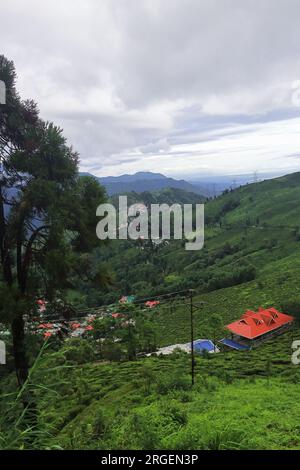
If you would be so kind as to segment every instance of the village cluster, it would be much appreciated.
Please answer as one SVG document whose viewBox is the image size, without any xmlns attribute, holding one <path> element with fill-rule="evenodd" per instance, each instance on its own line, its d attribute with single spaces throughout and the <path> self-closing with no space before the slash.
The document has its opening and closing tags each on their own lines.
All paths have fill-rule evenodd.
<svg viewBox="0 0 300 470">
<path fill-rule="evenodd" d="M 116 306 L 110 306 L 97 309 L 95 313 L 88 313 L 78 318 L 72 318 L 68 319 L 64 318 L 60 318 L 50 322 L 47 313 L 47 302 L 41 298 L 36 301 L 37 304 L 38 316 L 31 319 L 26 322 L 26 329 L 32 333 L 41 335 L 46 339 L 53 337 L 57 337 L 62 340 L 69 337 L 73 338 L 86 337 L 94 330 L 93 324 L 94 320 L 109 317 L 116 319 L 124 319 L 125 322 L 126 315 L 117 311 Z M 119 305 L 130 304 L 135 300 L 135 296 L 123 296 L 119 301 Z M 160 302 L 156 300 L 149 300 L 144 303 L 144 307 L 147 309 L 152 309 L 158 306 Z"/>
<path fill-rule="evenodd" d="M 219 347 L 209 339 L 198 339 L 194 341 L 193 346 L 196 353 L 201 353 L 206 352 L 211 354 L 220 352 L 220 348 L 225 349 L 232 349 L 241 351 L 251 349 L 260 345 L 265 341 L 286 331 L 291 327 L 294 321 L 294 317 L 280 312 L 272 307 L 268 309 L 259 308 L 257 312 L 249 310 L 244 313 L 240 319 L 225 326 L 230 335 L 218 341 Z M 37 332 L 41 332 L 46 339 L 56 334 L 59 337 L 83 337 L 88 335 L 93 329 L 92 323 L 96 318 L 110 316 L 115 319 L 127 317 L 123 313 L 107 310 L 102 310 L 100 314 L 96 315 L 89 314 L 79 321 L 66 321 L 54 323 L 32 323 L 31 328 Z M 191 342 L 180 344 L 176 344 L 161 348 L 156 351 L 156 354 L 166 355 L 171 354 L 174 350 L 179 349 L 188 353 L 191 352 Z M 119 305 L 129 304 L 134 302 L 135 296 L 123 296 L 119 301 Z M 158 306 L 160 302 L 156 300 L 149 300 L 144 303 L 144 307 L 148 309 L 152 309 Z M 39 303 L 41 314 L 45 311 L 46 307 L 44 301 L 40 300 Z"/>
<path fill-rule="evenodd" d="M 210 339 L 205 338 L 193 340 L 193 348 L 195 353 L 219 353 L 221 350 L 232 349 L 240 351 L 246 351 L 258 346 L 269 339 L 287 331 L 293 325 L 294 317 L 280 312 L 272 307 L 268 309 L 259 308 L 257 312 L 249 310 L 244 313 L 240 319 L 224 326 L 225 330 L 229 333 L 223 338 L 217 341 L 218 345 Z M 120 307 L 120 312 L 116 305 L 104 307 L 90 311 L 78 318 L 57 318 L 51 322 L 47 314 L 47 302 L 41 298 L 36 301 L 38 314 L 36 317 L 27 320 L 26 325 L 27 331 L 44 337 L 46 340 L 52 337 L 56 337 L 62 340 L 69 338 L 89 337 L 94 329 L 93 322 L 97 319 L 109 318 L 123 320 L 120 325 L 124 327 L 130 323 L 135 324 L 134 319 L 129 319 Z M 191 353 L 191 341 L 186 343 L 170 345 L 159 349 L 148 354 L 166 355 L 171 354 L 178 349 L 188 353 Z M 156 300 L 148 300 L 141 305 L 143 309 L 148 310 L 156 309 L 160 305 L 160 301 Z M 135 296 L 122 296 L 118 303 L 121 307 L 126 304 L 131 304 L 135 302 Z M 8 335 L 10 331 L 2 329 L 1 335 Z"/>
</svg>

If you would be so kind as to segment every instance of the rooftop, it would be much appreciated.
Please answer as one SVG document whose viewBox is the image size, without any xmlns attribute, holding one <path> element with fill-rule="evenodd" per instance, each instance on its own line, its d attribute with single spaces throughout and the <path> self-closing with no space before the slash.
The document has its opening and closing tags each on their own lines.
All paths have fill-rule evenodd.
<svg viewBox="0 0 300 470">
<path fill-rule="evenodd" d="M 248 339 L 253 339 L 279 328 L 294 321 L 294 317 L 285 314 L 278 311 L 274 308 L 265 309 L 259 308 L 258 313 L 250 310 L 243 314 L 240 320 L 233 322 L 225 327 L 233 333 Z"/>
</svg>

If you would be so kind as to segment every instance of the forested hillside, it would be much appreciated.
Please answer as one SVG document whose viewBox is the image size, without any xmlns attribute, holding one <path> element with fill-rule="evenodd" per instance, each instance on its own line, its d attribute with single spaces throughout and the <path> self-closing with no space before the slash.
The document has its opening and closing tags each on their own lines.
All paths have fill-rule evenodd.
<svg viewBox="0 0 300 470">
<path fill-rule="evenodd" d="M 50 341 L 33 369 L 31 382 L 39 407 L 39 427 L 33 441 L 36 446 L 70 449 L 78 448 L 203 449 L 281 449 L 300 448 L 298 428 L 299 408 L 299 368 L 291 363 L 291 343 L 300 336 L 299 327 L 249 352 L 223 352 L 214 356 L 196 357 L 196 385 L 190 389 L 190 358 L 183 352 L 160 358 L 144 358 L 135 353 L 190 340 L 190 321 L 188 304 L 163 302 L 154 309 L 141 312 L 133 307 L 126 312 L 135 320 L 126 327 L 123 320 L 96 320 L 93 333 L 87 339 L 72 339 L 61 345 L 54 340 Z M 77 306 L 98 306 L 102 303 L 116 303 L 120 295 L 132 294 L 139 298 L 189 288 L 196 289 L 195 302 L 204 302 L 194 313 L 195 338 L 220 338 L 224 336 L 224 325 L 240 317 L 245 310 L 273 306 L 298 317 L 300 309 L 300 244 L 299 173 L 286 177 L 247 186 L 229 192 L 206 204 L 206 239 L 204 249 L 198 252 L 187 252 L 178 240 L 157 247 L 141 246 L 136 242 L 117 241 L 95 250 L 97 263 L 111 269 L 112 281 L 106 293 L 90 288 L 86 292 L 78 281 L 78 290 L 67 291 Z M 15 375 L 8 375 L 2 382 L 2 393 L 10 392 L 3 405 L 3 416 L 13 421 L 20 411 L 18 399 L 14 398 Z M 8 435 L 2 422 L 3 448 L 23 445 L 32 447 L 33 434 L 23 435 L 21 423 Z M 31 342 L 30 348 L 34 357 L 37 345 Z M 219 319 L 217 328 L 211 320 L 216 314 Z M 106 338 L 101 347 L 99 337 Z"/>
<path fill-rule="evenodd" d="M 205 204 L 205 244 L 202 250 L 194 252 L 184 250 L 184 241 L 171 240 L 168 244 L 154 245 L 149 242 L 115 241 L 94 251 L 96 262 L 111 270 L 113 283 L 106 294 L 90 289 L 88 294 L 81 291 L 80 295 L 70 292 L 71 299 L 76 297 L 81 305 L 93 306 L 97 304 L 114 302 L 122 295 L 132 294 L 143 297 L 190 288 L 194 288 L 200 293 L 206 294 L 223 288 L 240 285 L 249 282 L 264 296 L 269 284 L 266 280 L 271 276 L 272 279 L 283 276 L 288 286 L 289 273 L 296 271 L 300 245 L 300 172 L 285 177 L 244 186 L 233 191 L 229 191 Z M 129 194 L 128 203 L 142 201 L 146 203 L 160 202 L 186 202 L 189 193 L 178 194 L 178 190 L 165 190 L 161 193 L 146 193 L 142 195 Z M 194 204 L 197 199 L 192 194 L 191 200 Z M 279 288 L 285 286 L 279 282 Z"/>
<path fill-rule="evenodd" d="M 139 203 L 143 203 L 147 206 L 150 204 L 167 204 L 171 205 L 175 203 L 178 204 L 199 204 L 204 202 L 206 198 L 198 194 L 184 190 L 184 189 L 170 187 L 159 190 L 153 191 L 145 191 L 138 193 L 134 191 L 122 193 L 119 195 L 126 195 L 128 200 L 128 205 Z M 111 196 L 110 200 L 117 206 L 119 194 L 115 194 L 117 195 Z"/>
</svg>

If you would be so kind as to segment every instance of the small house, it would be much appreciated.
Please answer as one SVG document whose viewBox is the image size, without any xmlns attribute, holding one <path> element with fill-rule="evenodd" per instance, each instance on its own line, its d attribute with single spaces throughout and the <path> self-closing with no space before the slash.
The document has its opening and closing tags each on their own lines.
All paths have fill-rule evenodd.
<svg viewBox="0 0 300 470">
<path fill-rule="evenodd" d="M 274 308 L 265 309 L 259 308 L 258 312 L 250 311 L 252 310 L 247 311 L 242 315 L 241 319 L 227 325 L 225 328 L 231 332 L 231 338 L 229 339 L 225 338 L 219 342 L 224 345 L 238 350 L 247 349 L 257 346 L 266 340 L 282 333 L 288 330 L 294 322 L 294 317 L 280 312 Z"/>
</svg>

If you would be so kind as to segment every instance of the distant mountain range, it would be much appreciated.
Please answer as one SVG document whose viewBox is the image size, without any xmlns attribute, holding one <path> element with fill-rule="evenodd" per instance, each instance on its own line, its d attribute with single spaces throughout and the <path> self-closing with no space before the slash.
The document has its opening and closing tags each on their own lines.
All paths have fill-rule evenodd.
<svg viewBox="0 0 300 470">
<path fill-rule="evenodd" d="M 134 204 L 138 203 L 142 203 L 148 206 L 151 204 L 167 204 L 171 205 L 175 203 L 178 204 L 199 204 L 204 202 L 205 198 L 199 194 L 193 192 L 189 192 L 185 190 L 178 188 L 164 188 L 164 189 L 152 191 L 146 191 L 139 193 L 135 192 L 123 193 L 122 194 L 127 196 L 127 200 L 128 206 Z M 111 196 L 111 200 L 116 207 L 118 204 L 118 194 L 116 194 Z"/>
<path fill-rule="evenodd" d="M 81 172 L 80 175 L 86 175 L 93 176 L 98 179 L 101 184 L 105 187 L 108 195 L 122 194 L 132 192 L 138 193 L 155 191 L 170 188 L 181 189 L 190 192 L 198 194 L 205 197 L 212 197 L 220 195 L 226 189 L 230 188 L 235 189 L 246 184 L 274 178 L 282 176 L 282 173 L 259 173 L 255 172 L 251 174 L 218 176 L 206 176 L 196 177 L 192 180 L 188 181 L 181 179 L 180 180 L 166 176 L 160 173 L 148 172 L 138 172 L 132 175 L 126 174 L 119 176 L 97 177 L 88 173 Z"/>
<path fill-rule="evenodd" d="M 179 189 L 198 194 L 202 196 L 210 196 L 211 194 L 209 190 L 197 183 L 193 184 L 183 180 L 179 180 L 165 176 L 159 173 L 145 172 L 138 172 L 132 175 L 126 174 L 115 177 L 111 176 L 107 177 L 96 177 L 101 184 L 105 187 L 108 195 L 111 196 L 115 194 L 120 194 L 132 192 L 138 193 L 161 190 L 168 188 L 172 188 Z M 81 175 L 86 175 L 93 176 L 88 173 L 81 173 Z"/>
</svg>

